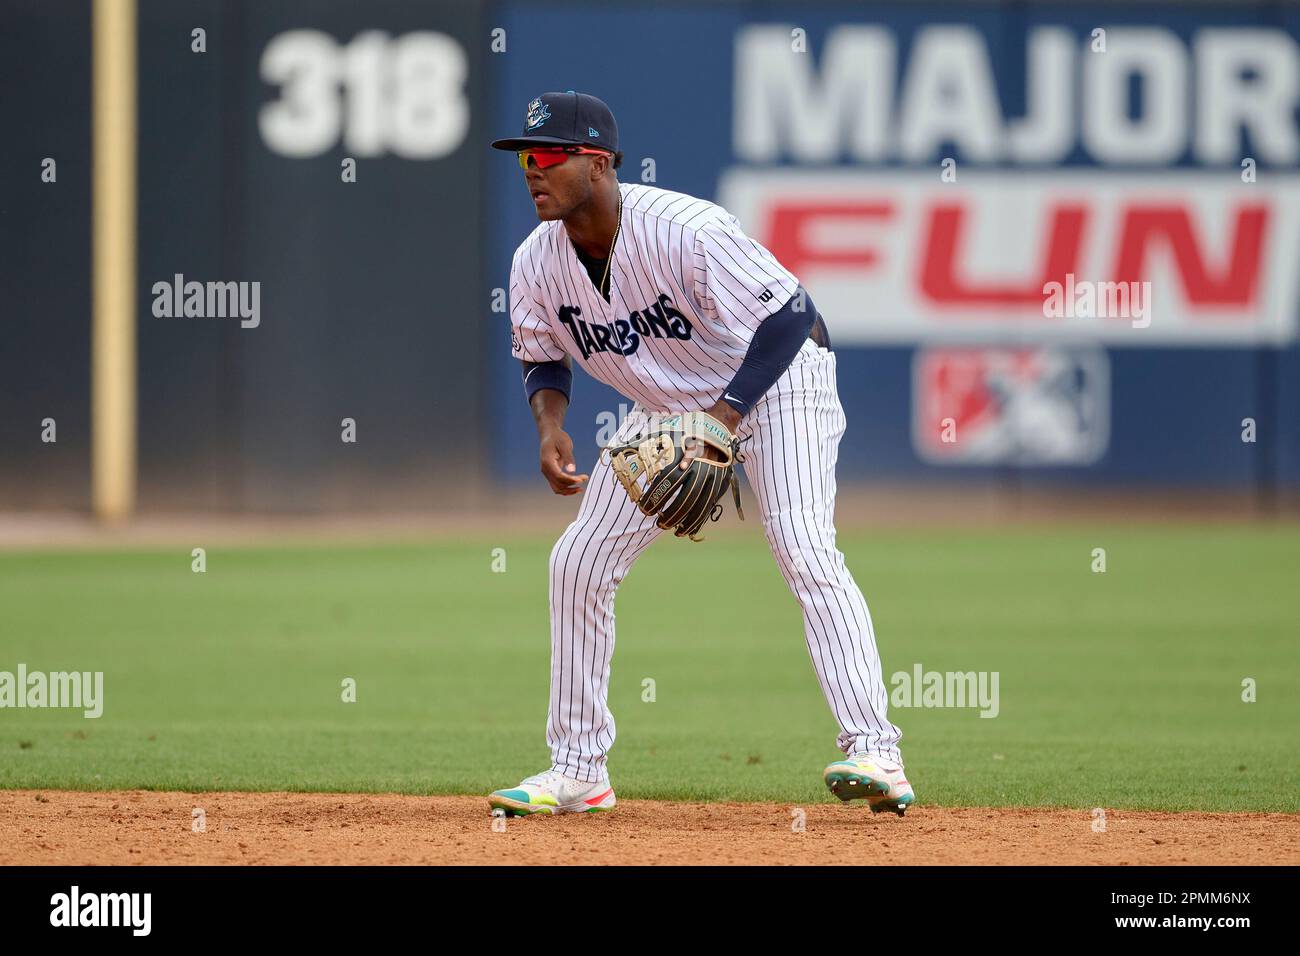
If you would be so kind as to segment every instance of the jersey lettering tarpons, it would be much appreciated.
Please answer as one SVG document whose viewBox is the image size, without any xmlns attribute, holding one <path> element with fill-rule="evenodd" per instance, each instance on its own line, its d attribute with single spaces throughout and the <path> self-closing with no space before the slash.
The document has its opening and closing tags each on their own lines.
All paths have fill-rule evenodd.
<svg viewBox="0 0 1300 956">
<path fill-rule="evenodd" d="M 528 362 L 556 361 L 568 354 L 593 376 L 647 407 L 663 410 L 709 407 L 731 380 L 743 360 L 756 328 L 794 296 L 799 283 L 763 246 L 745 235 L 736 219 L 716 203 L 642 184 L 620 184 L 623 213 L 610 267 L 609 300 L 600 295 L 560 221 L 542 222 L 517 250 L 512 263 L 510 297 L 513 355 Z"/>
<path fill-rule="evenodd" d="M 627 319 L 616 319 L 612 326 L 601 324 L 590 325 L 581 318 L 582 311 L 580 307 L 564 305 L 558 311 L 558 319 L 566 328 L 585 360 L 594 352 L 612 351 L 623 356 L 635 354 L 643 336 L 690 341 L 693 325 L 682 312 L 673 307 L 672 301 L 667 294 L 661 294 L 656 302 L 639 311 L 631 312 Z"/>
</svg>

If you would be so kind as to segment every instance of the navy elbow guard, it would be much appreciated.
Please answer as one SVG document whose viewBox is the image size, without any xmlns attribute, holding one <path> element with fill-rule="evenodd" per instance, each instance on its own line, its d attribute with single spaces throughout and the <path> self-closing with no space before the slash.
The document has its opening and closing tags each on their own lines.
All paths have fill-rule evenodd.
<svg viewBox="0 0 1300 956">
<path fill-rule="evenodd" d="M 523 379 L 527 400 L 530 404 L 533 396 L 537 391 L 548 388 L 561 392 L 569 401 L 572 382 L 572 370 L 559 360 L 541 363 L 531 363 L 524 371 Z"/>
</svg>

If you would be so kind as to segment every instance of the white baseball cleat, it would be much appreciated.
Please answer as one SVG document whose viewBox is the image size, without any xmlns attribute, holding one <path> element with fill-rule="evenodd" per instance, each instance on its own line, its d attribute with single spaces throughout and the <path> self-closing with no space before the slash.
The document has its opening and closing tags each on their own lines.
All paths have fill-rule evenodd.
<svg viewBox="0 0 1300 956">
<path fill-rule="evenodd" d="M 824 771 L 823 778 L 829 789 L 843 801 L 866 799 L 873 813 L 892 811 L 903 817 L 906 808 L 914 803 L 915 796 L 911 786 L 906 779 L 902 764 L 895 760 L 867 753 L 858 753 L 831 764 Z"/>
<path fill-rule="evenodd" d="M 494 811 L 500 810 L 510 817 L 536 814 L 579 813 L 597 812 L 612 809 L 616 802 L 614 792 L 608 780 L 592 783 L 575 780 L 552 769 L 524 779 L 517 787 L 495 791 L 487 798 Z"/>
</svg>

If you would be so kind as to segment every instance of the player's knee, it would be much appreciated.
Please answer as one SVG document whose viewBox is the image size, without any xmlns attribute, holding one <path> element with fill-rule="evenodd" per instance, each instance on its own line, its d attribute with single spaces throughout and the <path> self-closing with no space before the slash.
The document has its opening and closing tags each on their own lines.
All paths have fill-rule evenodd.
<svg viewBox="0 0 1300 956">
<path fill-rule="evenodd" d="M 565 568 L 571 564 L 570 559 L 575 550 L 575 530 L 572 524 L 557 540 L 552 549 L 549 560 L 549 567 L 552 580 L 559 574 L 563 574 Z"/>
<path fill-rule="evenodd" d="M 798 548 L 784 555 L 784 569 L 786 577 L 792 588 L 803 590 L 819 590 L 837 586 L 839 579 L 833 554 L 806 548 Z"/>
<path fill-rule="evenodd" d="M 769 543 L 787 581 L 793 589 L 832 587 L 838 583 L 843 562 L 842 554 L 835 548 L 833 536 L 797 515 L 791 516 L 782 515 L 770 522 L 767 529 Z"/>
<path fill-rule="evenodd" d="M 770 516 L 764 521 L 765 532 L 774 549 L 778 548 L 789 551 L 801 548 L 817 552 L 834 551 L 835 534 L 832 527 L 816 513 L 807 511 L 785 511 Z"/>
<path fill-rule="evenodd" d="M 608 557 L 610 544 L 601 541 L 588 530 L 584 530 L 575 522 L 558 539 L 552 549 L 549 561 L 549 569 L 552 582 L 575 576 L 583 567 L 589 571 L 592 566 L 600 567 L 609 564 Z M 592 586 L 603 583 L 593 580 Z"/>
</svg>

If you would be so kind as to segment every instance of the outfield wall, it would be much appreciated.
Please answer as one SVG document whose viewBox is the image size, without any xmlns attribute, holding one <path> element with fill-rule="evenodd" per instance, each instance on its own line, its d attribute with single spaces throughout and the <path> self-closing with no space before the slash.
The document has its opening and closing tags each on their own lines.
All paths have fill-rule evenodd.
<svg viewBox="0 0 1300 956">
<path fill-rule="evenodd" d="M 830 324 L 849 421 L 840 481 L 988 485 L 1005 489 L 1210 488 L 1264 496 L 1300 486 L 1300 348 L 1296 347 L 1300 229 L 1300 8 L 1294 5 L 781 4 L 256 2 L 140 2 L 139 411 L 141 506 L 147 510 L 343 511 L 447 506 L 475 496 L 489 475 L 513 484 L 535 482 L 534 432 L 510 349 L 503 297 L 511 251 L 536 222 L 516 166 L 486 143 L 520 127 L 526 101 L 545 89 L 584 89 L 606 98 L 619 118 L 626 160 L 620 176 L 719 200 L 801 277 Z M 0 305 L 7 320 L 0 369 L 0 509 L 87 508 L 89 460 L 89 3 L 2 0 L 0 50 L 17 67 L 0 119 L 17 134 L 0 154 L 7 191 L 0 233 Z M 158 315 L 154 286 L 183 280 L 260 283 L 260 321 Z M 1068 274 L 1084 283 L 1151 282 L 1146 316 L 1044 315 L 1042 286 Z M 569 422 L 587 462 L 626 400 L 580 375 Z M 41 161 L 58 159 L 58 183 L 41 181 Z M 57 420 L 57 443 L 41 441 L 44 419 Z M 344 419 L 354 420 L 356 442 L 343 442 Z"/>
</svg>

